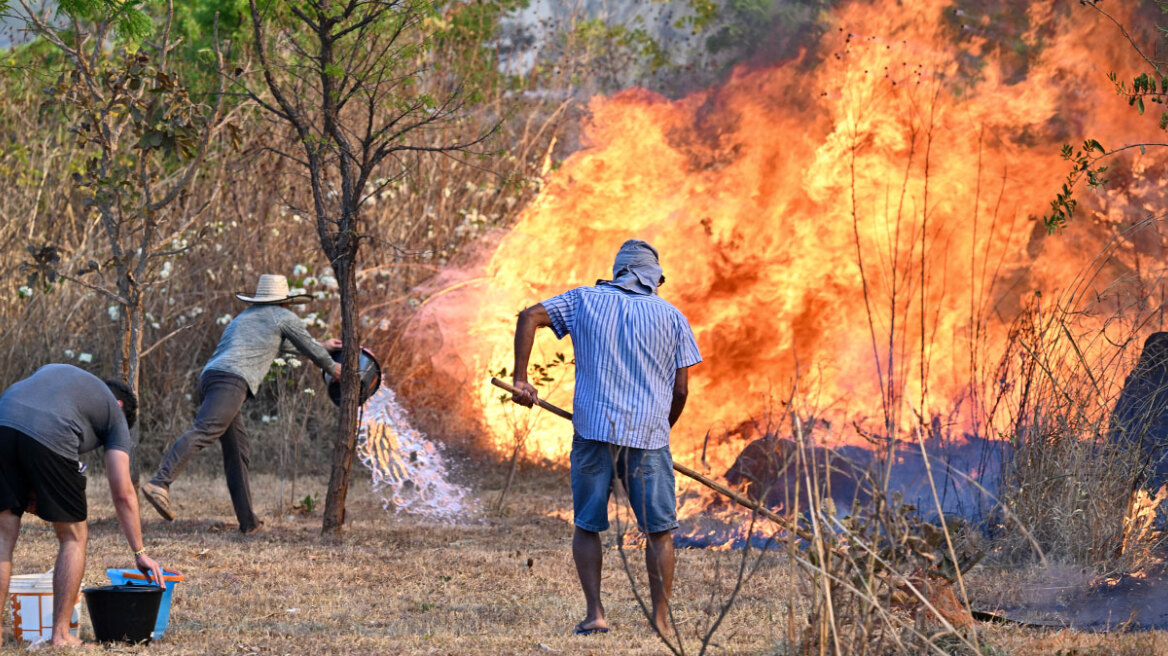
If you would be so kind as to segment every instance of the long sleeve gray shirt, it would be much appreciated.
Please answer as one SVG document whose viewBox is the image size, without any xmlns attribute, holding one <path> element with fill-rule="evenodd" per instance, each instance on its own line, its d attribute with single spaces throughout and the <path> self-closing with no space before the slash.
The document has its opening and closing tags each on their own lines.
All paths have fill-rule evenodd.
<svg viewBox="0 0 1168 656">
<path fill-rule="evenodd" d="M 305 355 L 324 371 L 332 371 L 335 363 L 324 348 L 307 331 L 302 321 L 295 313 L 279 305 L 253 305 L 236 317 L 226 328 L 210 360 L 202 371 L 215 370 L 235 374 L 245 379 L 253 395 L 257 393 L 258 388 L 276 358 L 283 352 L 290 352 L 294 349 Z"/>
</svg>

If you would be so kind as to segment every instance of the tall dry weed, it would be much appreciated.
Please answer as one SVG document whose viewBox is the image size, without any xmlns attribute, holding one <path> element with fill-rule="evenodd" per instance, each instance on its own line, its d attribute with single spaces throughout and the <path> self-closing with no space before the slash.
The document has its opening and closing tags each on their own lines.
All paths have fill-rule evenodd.
<svg viewBox="0 0 1168 656">
<path fill-rule="evenodd" d="M 1038 548 L 1050 559 L 1113 570 L 1136 570 L 1157 559 L 1165 537 L 1156 527 L 1164 520 L 1150 521 L 1155 490 L 1145 488 L 1157 479 L 1155 472 L 1168 447 L 1161 432 L 1168 409 L 1157 390 L 1142 392 L 1139 408 L 1116 409 L 1126 385 L 1148 386 L 1135 369 L 1146 336 L 1161 326 L 1165 279 L 1156 266 L 1140 271 L 1121 264 L 1116 254 L 1142 237 L 1137 233 L 1159 231 L 1159 221 L 1147 221 L 1113 241 L 1059 299 L 1048 300 L 1036 295 L 1013 324 L 1008 345 L 994 374 L 997 389 L 986 397 L 986 426 L 1006 426 L 1001 435 L 1017 447 L 999 495 L 1004 513 L 1002 529 L 995 534 L 998 553 L 1006 563 L 1033 560 Z M 1017 519 L 1029 532 L 1007 529 L 1006 514 Z"/>
</svg>

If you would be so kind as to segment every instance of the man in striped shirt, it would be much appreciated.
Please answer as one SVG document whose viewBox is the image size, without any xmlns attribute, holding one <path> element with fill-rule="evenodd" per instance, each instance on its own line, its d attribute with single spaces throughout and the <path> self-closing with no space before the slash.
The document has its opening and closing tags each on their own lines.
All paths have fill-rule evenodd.
<svg viewBox="0 0 1168 656">
<path fill-rule="evenodd" d="M 670 626 L 668 604 L 673 579 L 674 559 L 671 531 L 677 527 L 675 485 L 668 433 L 683 411 L 688 392 L 688 368 L 702 360 L 685 315 L 656 294 L 664 280 L 656 249 L 642 240 L 629 240 L 620 247 L 613 268 L 613 279 L 590 287 L 579 287 L 521 311 L 515 334 L 514 401 L 530 408 L 537 400 L 537 391 L 526 378 L 536 328 L 550 326 L 558 339 L 571 334 L 576 366 L 571 467 L 575 530 L 572 543 L 574 560 L 586 600 L 586 618 L 575 627 L 577 635 L 609 631 L 600 597 L 602 549 L 599 533 L 609 527 L 607 508 L 614 478 L 621 480 L 640 527 L 647 534 L 646 557 L 652 605 L 652 627 L 662 633 Z"/>
</svg>

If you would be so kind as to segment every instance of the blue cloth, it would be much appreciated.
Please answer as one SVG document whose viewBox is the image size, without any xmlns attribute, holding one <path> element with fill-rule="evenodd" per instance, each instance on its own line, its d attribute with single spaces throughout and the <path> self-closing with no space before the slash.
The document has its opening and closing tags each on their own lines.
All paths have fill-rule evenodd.
<svg viewBox="0 0 1168 656">
<path fill-rule="evenodd" d="M 675 486 L 675 476 L 668 446 L 657 449 L 638 449 L 585 439 L 577 435 L 573 439 L 571 455 L 571 485 L 573 493 L 574 524 L 585 531 L 602 532 L 610 526 L 607 511 L 615 477 L 623 483 L 639 527 L 648 534 L 677 529 Z"/>
<path fill-rule="evenodd" d="M 573 407 L 575 432 L 587 439 L 646 449 L 657 449 L 668 445 L 670 425 L 668 419 L 676 370 L 702 362 L 691 327 L 683 314 L 668 302 L 656 295 L 634 293 L 604 284 L 593 287 L 580 287 L 543 301 L 558 339 L 571 334 L 575 354 L 576 378 Z"/>
<path fill-rule="evenodd" d="M 646 242 L 639 240 L 627 240 L 620 248 L 613 264 L 613 281 L 598 281 L 598 284 L 607 284 L 625 289 L 631 292 L 643 294 L 655 294 L 664 274 L 659 262 L 657 250 Z"/>
</svg>

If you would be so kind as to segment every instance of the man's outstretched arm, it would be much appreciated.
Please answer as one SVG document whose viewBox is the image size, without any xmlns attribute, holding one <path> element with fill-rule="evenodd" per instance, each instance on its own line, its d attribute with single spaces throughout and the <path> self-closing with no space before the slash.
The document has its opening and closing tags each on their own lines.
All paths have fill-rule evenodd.
<svg viewBox="0 0 1168 656">
<path fill-rule="evenodd" d="M 130 458 L 128 453 L 114 449 L 110 449 L 105 452 L 105 465 L 112 498 L 119 523 L 135 557 L 136 567 L 159 585 L 164 586 L 162 570 L 158 563 L 145 554 L 145 547 L 141 532 L 141 524 L 137 494 L 133 486 L 130 471 Z"/>
<path fill-rule="evenodd" d="M 513 395 L 513 400 L 517 403 L 526 407 L 532 407 L 538 399 L 538 391 L 527 380 L 527 371 L 536 330 L 540 327 L 549 327 L 553 324 L 545 307 L 540 303 L 522 310 L 518 316 L 514 342 L 514 355 L 513 384 L 520 392 Z"/>
<path fill-rule="evenodd" d="M 335 347 L 340 348 L 340 340 L 327 340 L 323 345 L 315 340 L 308 332 L 298 318 L 283 322 L 280 326 L 282 337 L 292 344 L 295 349 L 309 358 L 323 371 L 332 374 L 334 378 L 340 378 L 341 365 L 333 361 L 328 349 Z"/>
</svg>

